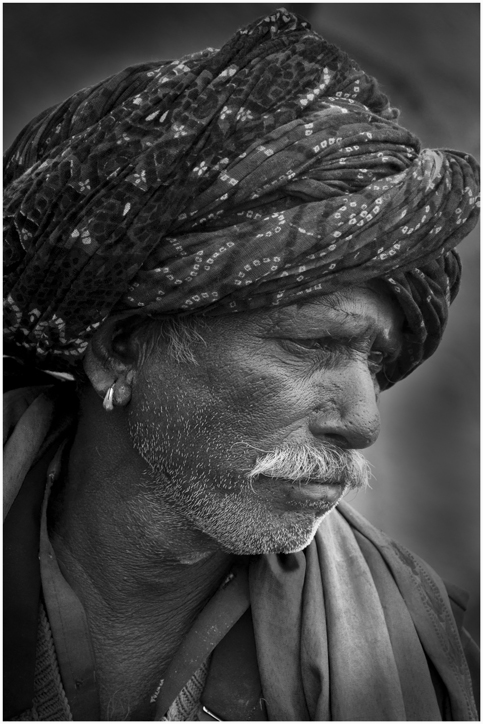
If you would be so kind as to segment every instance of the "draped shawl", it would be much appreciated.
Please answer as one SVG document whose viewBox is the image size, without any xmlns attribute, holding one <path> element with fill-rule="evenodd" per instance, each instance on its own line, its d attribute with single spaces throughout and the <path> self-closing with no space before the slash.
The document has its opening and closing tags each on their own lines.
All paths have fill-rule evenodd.
<svg viewBox="0 0 483 724">
<path fill-rule="evenodd" d="M 341 503 L 322 522 L 313 542 L 302 553 L 264 556 L 251 568 L 250 595 L 262 685 L 271 720 L 403 721 L 472 720 L 478 717 L 474 701 L 470 675 L 444 583 L 426 563 L 376 529 L 345 503 Z M 433 679 L 435 670 L 443 685 L 443 701 L 438 701 Z"/>
<path fill-rule="evenodd" d="M 109 314 L 173 315 L 195 313 L 219 315 L 288 304 L 381 277 L 402 308 L 407 321 L 404 350 L 396 362 L 386 368 L 384 387 L 405 376 L 437 348 L 459 283 L 460 264 L 454 248 L 476 223 L 478 168 L 470 155 L 455 151 L 422 149 L 418 138 L 397 123 L 398 113 L 378 87 L 347 55 L 315 33 L 306 21 L 282 9 L 238 31 L 220 50 L 209 49 L 177 60 L 152 62 L 131 67 L 41 113 L 22 131 L 5 156 L 5 323 L 7 344 L 53 369 L 67 368 L 80 359 L 93 332 Z"/>
</svg>

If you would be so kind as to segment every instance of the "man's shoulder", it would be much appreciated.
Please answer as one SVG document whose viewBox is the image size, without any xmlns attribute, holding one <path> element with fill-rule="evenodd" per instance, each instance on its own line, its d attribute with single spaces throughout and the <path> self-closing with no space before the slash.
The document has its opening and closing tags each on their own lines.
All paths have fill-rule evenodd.
<svg viewBox="0 0 483 724">
<path fill-rule="evenodd" d="M 3 419 L 4 435 L 3 462 L 3 484 L 4 518 L 8 512 L 30 470 L 49 449 L 58 442 L 71 427 L 75 417 L 75 407 L 72 402 L 72 396 L 66 390 L 54 385 L 16 388 L 4 393 Z"/>
<path fill-rule="evenodd" d="M 12 434 L 15 428 L 27 411 L 38 398 L 48 397 L 51 388 L 47 386 L 28 386 L 9 390 L 3 394 L 3 442 L 5 444 Z"/>
</svg>

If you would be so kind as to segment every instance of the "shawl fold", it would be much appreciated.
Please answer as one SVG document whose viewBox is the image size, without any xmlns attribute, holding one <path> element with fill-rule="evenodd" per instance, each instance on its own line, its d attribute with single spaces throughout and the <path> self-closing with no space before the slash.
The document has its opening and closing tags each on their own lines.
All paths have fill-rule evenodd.
<svg viewBox="0 0 483 724">
<path fill-rule="evenodd" d="M 478 719 L 469 671 L 445 586 L 437 574 L 424 562 L 377 530 L 344 502 L 323 520 L 313 542 L 301 553 L 285 555 L 266 555 L 251 566 L 250 595 L 262 686 L 270 720 L 363 721 L 393 720 L 397 721 L 466 720 Z"/>
</svg>

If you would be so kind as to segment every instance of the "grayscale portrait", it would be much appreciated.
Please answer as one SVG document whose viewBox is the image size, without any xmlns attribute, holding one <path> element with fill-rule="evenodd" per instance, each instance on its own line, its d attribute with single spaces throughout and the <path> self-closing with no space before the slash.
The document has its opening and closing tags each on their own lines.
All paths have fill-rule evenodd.
<svg viewBox="0 0 483 724">
<path fill-rule="evenodd" d="M 478 417 L 479 5 L 475 3 L 5 3 L 4 285 L 4 719 L 14 721 L 479 721 Z"/>
</svg>

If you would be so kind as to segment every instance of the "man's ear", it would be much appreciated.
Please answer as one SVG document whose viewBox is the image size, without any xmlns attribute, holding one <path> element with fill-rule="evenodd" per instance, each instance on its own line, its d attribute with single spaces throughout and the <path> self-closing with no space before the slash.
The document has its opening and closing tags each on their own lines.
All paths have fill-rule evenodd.
<svg viewBox="0 0 483 724">
<path fill-rule="evenodd" d="M 132 384 L 134 380 L 138 363 L 138 346 L 131 343 L 131 336 L 125 332 L 125 326 L 126 316 L 120 317 L 113 316 L 106 319 L 92 337 L 86 351 L 83 362 L 84 370 L 97 394 L 102 398 L 109 401 L 105 409 L 112 409 L 112 403 L 118 406 L 126 405 L 130 401 Z"/>
</svg>

